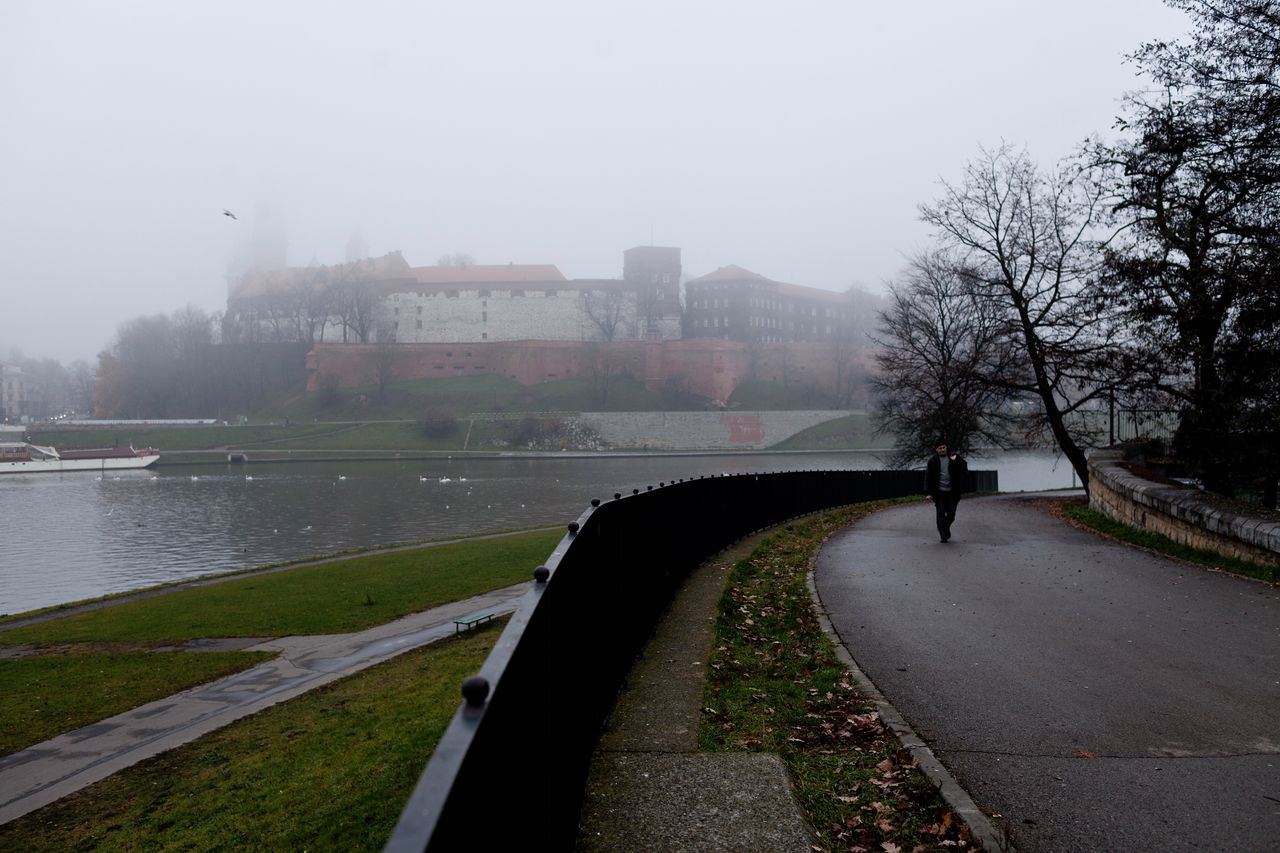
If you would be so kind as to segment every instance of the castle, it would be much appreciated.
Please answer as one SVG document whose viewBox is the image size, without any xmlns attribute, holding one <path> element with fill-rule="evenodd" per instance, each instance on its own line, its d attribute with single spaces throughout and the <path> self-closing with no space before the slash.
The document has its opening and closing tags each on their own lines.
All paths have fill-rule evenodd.
<svg viewBox="0 0 1280 853">
<path fill-rule="evenodd" d="M 399 252 L 331 267 L 316 266 L 250 273 L 237 280 L 229 291 L 224 337 L 233 340 L 287 340 L 310 342 L 308 387 L 314 391 L 324 375 L 341 385 L 369 384 L 373 363 L 399 379 L 496 373 L 526 384 L 580 376 L 630 374 L 654 391 L 672 387 L 722 402 L 746 379 L 806 384 L 844 401 L 851 396 L 853 378 L 865 360 L 863 339 L 874 309 L 854 296 L 778 282 L 733 265 L 682 283 L 680 248 L 641 246 L 624 251 L 621 279 L 567 279 L 555 265 L 441 265 L 411 268 Z"/>
</svg>

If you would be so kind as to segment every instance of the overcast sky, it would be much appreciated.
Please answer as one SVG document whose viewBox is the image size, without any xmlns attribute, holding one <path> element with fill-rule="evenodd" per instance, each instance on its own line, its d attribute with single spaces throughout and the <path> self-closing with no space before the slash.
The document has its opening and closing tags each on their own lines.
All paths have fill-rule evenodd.
<svg viewBox="0 0 1280 853">
<path fill-rule="evenodd" d="M 623 249 L 649 243 L 680 246 L 689 276 L 734 263 L 775 279 L 829 289 L 880 288 L 928 238 L 916 206 L 937 196 L 939 178 L 955 178 L 980 145 L 1023 144 L 1043 164 L 1067 154 L 1088 134 L 1109 132 L 1121 94 L 1142 84 L 1121 56 L 1147 38 L 1179 36 L 1185 20 L 1156 0 L 828 2 L 542 0 L 538 2 L 238 2 L 61 2 L 6 0 L 0 10 L 0 359 L 16 346 L 28 356 L 93 359 L 127 318 L 195 305 L 210 311 L 225 307 L 227 265 L 267 211 L 284 225 L 291 264 L 342 262 L 351 233 L 359 231 L 372 255 L 399 248 L 411 265 L 429 265 L 445 253 L 467 252 L 481 263 L 554 263 L 569 277 L 620 276 Z"/>
</svg>

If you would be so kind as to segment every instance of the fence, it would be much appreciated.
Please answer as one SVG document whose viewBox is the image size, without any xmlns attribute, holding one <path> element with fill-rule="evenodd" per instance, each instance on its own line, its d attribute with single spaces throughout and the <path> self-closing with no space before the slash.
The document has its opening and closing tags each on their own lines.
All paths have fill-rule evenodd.
<svg viewBox="0 0 1280 853">
<path fill-rule="evenodd" d="M 1181 413 L 1176 411 L 1160 410 L 1116 409 L 1112 416 L 1112 431 L 1114 443 L 1143 439 L 1159 439 L 1166 442 L 1172 441 L 1180 421 Z"/>
<path fill-rule="evenodd" d="M 748 533 L 810 512 L 862 501 L 920 494 L 924 475 L 917 471 L 816 471 L 706 477 L 661 484 L 604 502 L 584 512 L 536 576 L 478 675 L 463 683 L 464 702 L 440 740 L 385 849 L 394 853 L 472 849 L 572 849 L 586 778 L 598 734 L 631 665 L 685 576 L 707 558 Z M 999 490 L 995 471 L 974 471 L 969 485 L 982 492 Z"/>
</svg>

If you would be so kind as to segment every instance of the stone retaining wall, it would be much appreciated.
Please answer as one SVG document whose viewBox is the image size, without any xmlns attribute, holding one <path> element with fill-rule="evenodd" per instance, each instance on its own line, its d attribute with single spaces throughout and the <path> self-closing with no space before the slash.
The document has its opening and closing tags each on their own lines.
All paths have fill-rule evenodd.
<svg viewBox="0 0 1280 853">
<path fill-rule="evenodd" d="M 1122 453 L 1114 450 L 1096 450 L 1089 455 L 1089 503 L 1092 508 L 1121 523 L 1163 535 L 1178 543 L 1231 557 L 1269 565 L 1280 565 L 1280 524 L 1238 514 L 1209 504 L 1193 489 L 1172 486 L 1139 478 L 1121 466 Z"/>
<path fill-rule="evenodd" d="M 664 412 L 618 413 L 582 413 L 576 420 L 598 433 L 608 447 L 641 448 L 655 450 L 740 450 L 763 449 L 783 441 L 806 429 L 853 413 L 846 411 L 769 411 L 765 412 Z"/>
</svg>

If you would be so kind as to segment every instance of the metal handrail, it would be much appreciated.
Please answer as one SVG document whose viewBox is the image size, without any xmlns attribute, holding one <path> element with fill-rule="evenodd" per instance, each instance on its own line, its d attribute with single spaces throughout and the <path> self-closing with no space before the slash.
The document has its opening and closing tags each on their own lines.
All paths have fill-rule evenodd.
<svg viewBox="0 0 1280 853">
<path fill-rule="evenodd" d="M 921 471 L 808 471 L 702 477 L 652 486 L 594 504 L 578 518 L 533 579 L 479 673 L 462 684 L 464 700 L 437 745 L 385 849 L 391 853 L 472 849 L 572 849 L 587 775 L 597 737 L 632 664 L 686 575 L 716 552 L 752 532 L 807 513 L 863 501 L 920 494 L 924 482 Z M 996 471 L 974 471 L 970 486 L 983 491 L 998 491 Z"/>
</svg>

